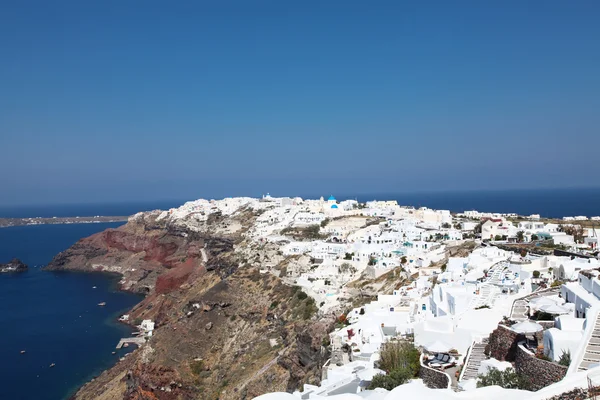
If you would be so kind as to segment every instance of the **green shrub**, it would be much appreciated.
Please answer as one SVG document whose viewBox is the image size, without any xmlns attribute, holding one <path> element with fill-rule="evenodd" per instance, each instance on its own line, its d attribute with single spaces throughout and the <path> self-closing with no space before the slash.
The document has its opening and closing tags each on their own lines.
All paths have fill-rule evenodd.
<svg viewBox="0 0 600 400">
<path fill-rule="evenodd" d="M 296 294 L 298 295 L 296 295 L 299 300 L 303 300 L 307 298 L 309 296 L 304 292 L 301 291 Z"/>
<path fill-rule="evenodd" d="M 534 319 L 538 321 L 554 321 L 554 316 L 551 314 L 542 311 L 538 311 L 534 313 L 533 318 Z"/>
<path fill-rule="evenodd" d="M 204 370 L 204 365 L 202 360 L 194 360 L 193 362 L 192 360 L 189 364 L 191 371 L 194 375 L 198 375 L 202 373 Z"/>
<path fill-rule="evenodd" d="M 564 366 L 569 367 L 571 363 L 571 355 L 570 350 L 566 351 L 566 352 L 563 350 L 558 362 L 559 364 Z"/>
<path fill-rule="evenodd" d="M 406 368 L 401 368 L 396 370 L 395 370 L 386 375 L 380 374 L 374 376 L 368 388 L 370 390 L 377 388 L 383 388 L 387 390 L 391 390 L 410 381 L 413 376 L 410 370 Z"/>
<path fill-rule="evenodd" d="M 539 278 L 540 276 L 540 272 L 536 270 L 534 270 L 533 273 L 533 277 L 535 278 Z"/>
<path fill-rule="evenodd" d="M 528 377 L 517 374 L 513 368 L 508 368 L 503 371 L 501 371 L 495 368 L 491 368 L 487 374 L 477 376 L 479 379 L 477 383 L 477 387 L 493 386 L 496 385 L 506 389 L 516 389 L 529 390 L 531 383 Z"/>
</svg>

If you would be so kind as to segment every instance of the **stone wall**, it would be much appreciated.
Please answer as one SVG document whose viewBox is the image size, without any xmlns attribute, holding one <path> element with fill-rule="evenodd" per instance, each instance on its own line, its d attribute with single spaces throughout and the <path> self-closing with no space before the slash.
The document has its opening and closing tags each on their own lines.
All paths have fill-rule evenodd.
<svg viewBox="0 0 600 400">
<path fill-rule="evenodd" d="M 556 363 L 540 359 L 530 353 L 521 346 L 517 346 L 516 352 L 515 367 L 517 374 L 530 378 L 531 390 L 535 391 L 559 381 L 563 379 L 568 369 L 569 368 Z"/>
<path fill-rule="evenodd" d="M 501 361 L 514 361 L 518 342 L 524 339 L 524 337 L 511 330 L 511 329 L 503 325 L 498 325 L 498 328 L 490 334 L 489 341 L 485 351 L 486 355 Z"/>
<path fill-rule="evenodd" d="M 580 388 L 576 388 L 570 391 L 562 393 L 558 395 L 553 396 L 545 400 L 585 400 L 591 397 L 588 389 Z"/>
<path fill-rule="evenodd" d="M 422 364 L 418 375 L 423 381 L 426 386 L 433 389 L 447 389 L 450 383 L 447 375 L 442 372 L 423 365 Z"/>
</svg>

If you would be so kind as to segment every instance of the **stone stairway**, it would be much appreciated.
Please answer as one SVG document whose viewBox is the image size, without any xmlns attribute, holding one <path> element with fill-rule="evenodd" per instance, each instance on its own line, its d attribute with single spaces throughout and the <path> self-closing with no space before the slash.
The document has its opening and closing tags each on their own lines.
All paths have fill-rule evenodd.
<svg viewBox="0 0 600 400">
<path fill-rule="evenodd" d="M 484 354 L 485 348 L 488 343 L 488 338 L 485 338 L 479 343 L 474 342 L 469 353 L 468 358 L 465 362 L 464 370 L 462 374 L 461 381 L 477 378 L 478 372 L 480 365 L 483 360 L 487 359 L 487 356 Z"/>
<path fill-rule="evenodd" d="M 581 371 L 589 369 L 590 365 L 600 363 L 600 321 L 598 317 L 597 317 L 589 340 L 586 346 L 584 355 L 582 360 L 579 366 L 578 370 Z"/>
</svg>

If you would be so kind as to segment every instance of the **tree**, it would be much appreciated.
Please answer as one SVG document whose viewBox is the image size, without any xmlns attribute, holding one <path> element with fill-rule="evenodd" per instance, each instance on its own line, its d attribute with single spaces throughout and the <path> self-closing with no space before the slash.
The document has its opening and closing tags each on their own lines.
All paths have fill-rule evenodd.
<svg viewBox="0 0 600 400">
<path fill-rule="evenodd" d="M 516 235 L 517 239 L 517 243 L 518 242 L 520 243 L 524 241 L 524 232 L 522 231 L 518 231 Z"/>
<path fill-rule="evenodd" d="M 407 259 L 406 256 L 402 256 L 400 261 L 403 265 L 407 263 Z"/>
<path fill-rule="evenodd" d="M 446 271 L 447 265 L 448 264 L 443 264 L 441 267 L 441 269 L 442 273 Z"/>
<path fill-rule="evenodd" d="M 398 369 L 400 370 L 395 370 L 386 375 L 382 374 L 378 374 L 374 376 L 368 388 L 370 390 L 378 388 L 383 388 L 389 391 L 395 388 L 408 382 L 413 377 L 408 369 Z"/>
<path fill-rule="evenodd" d="M 520 253 L 521 257 L 525 257 L 527 254 L 527 250 L 525 249 L 521 249 Z"/>
<path fill-rule="evenodd" d="M 500 241 L 502 240 L 502 236 L 500 235 L 496 235 L 494 238 L 495 241 Z"/>
<path fill-rule="evenodd" d="M 532 234 L 531 237 L 531 241 L 535 241 L 539 240 L 539 238 L 537 234 Z"/>
<path fill-rule="evenodd" d="M 325 218 L 322 222 L 321 220 L 320 226 L 323 228 L 330 222 L 329 218 Z"/>
<path fill-rule="evenodd" d="M 376 265 L 377 261 L 375 257 L 371 256 L 369 258 L 368 264 L 366 265 L 371 266 L 372 266 Z"/>
<path fill-rule="evenodd" d="M 451 228 L 451 224 L 449 223 L 444 223 L 440 226 L 445 229 L 449 229 Z"/>
<path fill-rule="evenodd" d="M 573 236 L 575 241 L 578 242 L 582 242 L 583 240 L 584 231 L 582 227 L 579 225 L 560 225 L 559 227 L 559 231 L 566 233 Z"/>
<path fill-rule="evenodd" d="M 304 237 L 310 239 L 320 239 L 321 237 L 320 232 L 319 234 L 320 229 L 320 225 L 311 225 L 303 229 L 303 231 Z"/>
<path fill-rule="evenodd" d="M 416 377 L 418 375 L 420 368 L 420 354 L 418 350 L 412 343 L 405 341 L 401 341 L 397 342 L 387 342 L 382 345 L 380 352 L 379 368 L 389 373 L 396 370 L 407 369 L 412 377 Z"/>
<path fill-rule="evenodd" d="M 540 272 L 536 270 L 534 270 L 533 273 L 533 277 L 537 279 L 538 278 L 540 277 Z"/>
<path fill-rule="evenodd" d="M 563 350 L 558 362 L 559 364 L 567 367 L 570 366 L 571 362 L 571 355 L 570 350 L 567 350 L 566 352 Z"/>
<path fill-rule="evenodd" d="M 523 375 L 518 375 L 513 368 L 508 368 L 502 372 L 496 368 L 490 368 L 486 374 L 477 376 L 479 379 L 477 383 L 477 387 L 491 386 L 496 385 L 506 389 L 520 389 L 527 390 L 531 386 L 529 378 Z"/>
</svg>

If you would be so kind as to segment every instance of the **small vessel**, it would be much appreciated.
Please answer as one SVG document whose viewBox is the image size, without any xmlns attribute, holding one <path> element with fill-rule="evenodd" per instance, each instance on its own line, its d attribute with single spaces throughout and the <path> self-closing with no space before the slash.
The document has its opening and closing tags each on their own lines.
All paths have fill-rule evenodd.
<svg viewBox="0 0 600 400">
<path fill-rule="evenodd" d="M 49 367 L 52 368 L 55 366 L 55 363 L 51 363 Z"/>
<path fill-rule="evenodd" d="M 102 302 L 97 304 L 99 305 L 97 306 L 105 306 L 106 304 L 106 302 Z"/>
<path fill-rule="evenodd" d="M 27 352 L 25 350 L 21 350 L 20 353 L 20 354 L 24 354 Z"/>
<path fill-rule="evenodd" d="M 124 342 L 123 347 L 129 347 L 129 343 L 125 343 Z"/>
<path fill-rule="evenodd" d="M 94 286 L 91 288 L 95 289 L 98 287 Z"/>
</svg>

